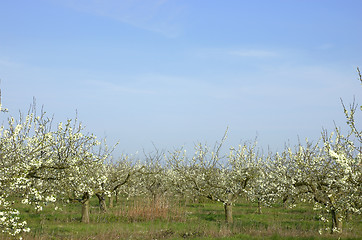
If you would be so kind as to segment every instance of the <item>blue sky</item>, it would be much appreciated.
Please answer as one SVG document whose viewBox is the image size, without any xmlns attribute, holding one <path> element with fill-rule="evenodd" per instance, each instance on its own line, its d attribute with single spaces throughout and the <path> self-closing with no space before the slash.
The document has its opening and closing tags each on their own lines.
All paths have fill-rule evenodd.
<svg viewBox="0 0 362 240">
<path fill-rule="evenodd" d="M 340 126 L 345 124 L 340 98 L 349 103 L 356 97 L 357 102 L 362 103 L 361 87 L 357 79 L 356 66 L 362 66 L 362 17 L 360 13 L 362 1 L 334 1 L 330 0 L 280 1 L 259 0 L 253 1 L 233 0 L 223 1 L 209 0 L 103 0 L 37 0 L 31 1 L 20 0 L 16 1 L 2 1 L 0 9 L 0 73 L 3 105 L 8 108 L 11 115 L 17 115 L 19 110 L 25 111 L 35 96 L 38 106 L 43 105 L 49 114 L 54 114 L 57 121 L 73 118 L 77 109 L 79 118 L 86 126 L 86 130 L 107 138 L 109 143 L 120 141 L 115 154 L 152 150 L 154 143 L 158 148 L 171 150 L 183 146 L 189 149 L 197 142 L 212 144 L 221 138 L 225 130 L 229 127 L 227 147 L 258 137 L 261 147 L 280 151 L 288 140 L 293 145 L 297 143 L 298 136 L 303 139 L 317 140 L 323 127 L 332 130 L 335 122 Z"/>
</svg>

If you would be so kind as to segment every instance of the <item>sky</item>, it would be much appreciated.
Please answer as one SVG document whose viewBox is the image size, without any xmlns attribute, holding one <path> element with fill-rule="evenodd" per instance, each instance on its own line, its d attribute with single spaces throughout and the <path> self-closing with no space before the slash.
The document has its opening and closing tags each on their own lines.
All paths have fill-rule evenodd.
<svg viewBox="0 0 362 240">
<path fill-rule="evenodd" d="M 282 151 L 286 143 L 294 145 L 306 138 L 314 142 L 319 139 L 323 128 L 332 131 L 335 125 L 345 127 L 345 121 L 340 98 L 348 105 L 355 98 L 357 103 L 362 103 L 362 89 L 358 80 L 357 67 L 362 67 L 362 14 L 362 1 L 306 0 L 257 0 L 253 1 L 235 0 L 222 1 L 208 0 L 21 0 L 8 1 L 2 0 L 0 10 L 0 72 L 2 105 L 10 111 L 0 116 L 3 123 L 9 115 L 18 116 L 19 111 L 25 112 L 35 97 L 38 108 L 44 106 L 45 111 L 58 122 L 77 116 L 86 127 L 85 131 L 96 134 L 100 138 L 106 137 L 110 145 L 118 143 L 114 155 L 153 151 L 154 147 L 167 151 L 182 147 L 190 150 L 198 142 L 205 143 L 211 146 L 222 138 L 224 132 L 229 129 L 225 149 L 256 138 L 263 150 Z"/>
</svg>

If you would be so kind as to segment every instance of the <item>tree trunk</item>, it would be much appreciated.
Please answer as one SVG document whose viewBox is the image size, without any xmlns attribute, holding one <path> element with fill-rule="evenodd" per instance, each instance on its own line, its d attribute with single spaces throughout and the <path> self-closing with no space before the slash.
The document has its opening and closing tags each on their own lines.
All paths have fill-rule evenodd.
<svg viewBox="0 0 362 240">
<path fill-rule="evenodd" d="M 258 214 L 262 214 L 262 206 L 261 201 L 258 197 Z"/>
<path fill-rule="evenodd" d="M 90 197 L 88 192 L 85 192 L 83 195 L 81 202 L 82 204 L 82 220 L 80 220 L 84 223 L 89 223 L 90 219 L 89 221 L 89 203 Z"/>
<path fill-rule="evenodd" d="M 346 213 L 346 220 L 351 221 L 352 219 L 352 213 L 349 211 L 347 209 L 345 215 Z"/>
<path fill-rule="evenodd" d="M 333 233 L 337 230 L 338 233 L 342 233 L 342 220 L 339 213 L 334 209 L 332 209 L 331 212 L 332 222 L 331 229 L 331 233 Z"/>
<path fill-rule="evenodd" d="M 185 208 L 189 203 L 190 198 L 189 197 L 185 195 L 184 198 L 185 200 L 184 203 Z"/>
<path fill-rule="evenodd" d="M 224 202 L 225 217 L 226 223 L 233 223 L 232 208 L 232 204 L 230 202 L 226 202 L 225 204 Z"/>
<path fill-rule="evenodd" d="M 159 207 L 161 204 L 160 200 L 160 196 L 159 193 L 152 193 L 153 202 L 153 206 L 155 207 Z"/>
<path fill-rule="evenodd" d="M 103 193 L 96 193 L 97 198 L 98 196 L 100 211 L 103 213 L 105 213 L 107 210 L 105 196 L 106 195 L 102 192 Z"/>
<path fill-rule="evenodd" d="M 109 208 L 113 208 L 113 204 L 114 196 L 112 192 L 109 198 Z"/>
<path fill-rule="evenodd" d="M 288 196 L 284 196 L 282 200 L 283 204 L 283 208 L 286 209 L 287 208 L 287 204 Z"/>
</svg>

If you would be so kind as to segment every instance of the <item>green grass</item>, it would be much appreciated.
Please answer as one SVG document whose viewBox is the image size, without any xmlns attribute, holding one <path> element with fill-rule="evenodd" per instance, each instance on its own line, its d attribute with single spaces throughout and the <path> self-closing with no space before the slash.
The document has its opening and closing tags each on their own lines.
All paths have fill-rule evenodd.
<svg viewBox="0 0 362 240">
<path fill-rule="evenodd" d="M 109 240 L 114 239 L 217 239 L 280 239 L 284 240 L 295 239 L 303 240 L 322 239 L 348 239 L 353 240 L 362 239 L 362 216 L 356 216 L 351 220 L 344 222 L 343 227 L 343 233 L 339 235 L 332 235 L 328 233 L 319 235 L 318 230 L 326 226 L 318 220 L 318 213 L 312 210 L 312 205 L 301 203 L 292 209 L 285 209 L 281 206 L 277 205 L 272 208 L 263 208 L 263 214 L 257 214 L 257 205 L 253 203 L 242 201 L 236 204 L 233 208 L 234 224 L 226 224 L 224 220 L 224 212 L 222 204 L 211 202 L 205 200 L 201 203 L 192 203 L 185 206 L 179 203 L 170 204 L 168 208 L 156 208 L 144 200 L 132 200 L 128 201 L 124 199 L 104 214 L 99 211 L 97 199 L 93 198 L 91 202 L 90 223 L 86 224 L 80 222 L 81 216 L 81 205 L 77 203 L 70 203 L 62 207 L 62 211 L 55 211 L 52 204 L 46 206 L 42 212 L 38 213 L 28 206 L 20 205 L 15 206 L 22 212 L 21 218 L 28 222 L 31 232 L 23 235 L 23 239 L 105 239 Z M 7 235 L 0 235 L 0 239 L 9 239 Z"/>
</svg>

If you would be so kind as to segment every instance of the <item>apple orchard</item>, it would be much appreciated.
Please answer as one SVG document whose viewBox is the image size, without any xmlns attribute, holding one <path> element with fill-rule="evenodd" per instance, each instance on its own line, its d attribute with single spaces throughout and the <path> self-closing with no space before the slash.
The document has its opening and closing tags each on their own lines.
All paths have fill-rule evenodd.
<svg viewBox="0 0 362 240">
<path fill-rule="evenodd" d="M 0 228 L 3 233 L 18 236 L 31 230 L 27 225 L 26 219 L 21 219 L 19 210 L 14 206 L 16 202 L 29 205 L 39 212 L 49 203 L 55 204 L 54 211 L 60 211 L 58 205 L 71 202 L 77 202 L 82 206 L 81 221 L 85 224 L 90 221 L 90 198 L 98 198 L 100 211 L 105 212 L 112 207 L 112 199 L 119 194 L 144 197 L 156 201 L 160 198 L 173 198 L 185 199 L 191 196 L 203 197 L 219 203 L 224 208 L 225 220 L 229 225 L 233 223 L 233 205 L 241 198 L 258 203 L 259 213 L 262 214 L 262 206 L 269 206 L 278 201 L 292 207 L 299 202 L 307 202 L 312 203 L 325 227 L 320 232 L 341 233 L 346 218 L 362 213 L 362 131 L 358 127 L 357 115 L 362 113 L 362 107 L 353 102 L 347 108 L 342 101 L 342 105 L 349 131 L 343 132 L 337 127 L 330 132 L 323 130 L 319 142 L 306 141 L 295 146 L 286 146 L 282 152 L 269 152 L 262 155 L 255 141 L 246 142 L 238 146 L 225 148 L 224 144 L 227 134 L 213 146 L 197 143 L 192 151 L 187 150 L 182 147 L 169 151 L 159 151 L 156 147 L 154 152 L 147 153 L 141 158 L 126 154 L 116 158 L 111 155 L 115 146 L 109 147 L 104 139 L 100 139 L 86 130 L 77 118 L 57 123 L 43 111 L 38 114 L 34 104 L 27 113 L 16 116 L 9 116 L 6 109 L 0 106 L 5 124 L 0 127 Z M 359 79 L 362 85 L 362 79 L 358 69 Z M 110 204 L 106 204 L 107 199 L 111 199 Z"/>
</svg>

